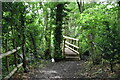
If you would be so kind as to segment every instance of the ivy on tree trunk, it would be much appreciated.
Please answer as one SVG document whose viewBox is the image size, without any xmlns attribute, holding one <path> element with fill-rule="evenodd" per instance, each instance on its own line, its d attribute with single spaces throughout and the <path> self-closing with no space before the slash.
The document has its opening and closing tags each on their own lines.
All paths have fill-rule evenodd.
<svg viewBox="0 0 120 80">
<path fill-rule="evenodd" d="M 62 24 L 63 14 L 64 4 L 63 3 L 59 3 L 58 5 L 57 3 L 56 9 L 57 7 L 56 12 L 56 26 L 54 36 L 55 37 L 54 42 L 55 51 L 54 52 L 54 57 L 58 59 L 60 59 L 62 57 L 62 53 L 61 46 L 60 46 L 62 42 Z"/>
</svg>

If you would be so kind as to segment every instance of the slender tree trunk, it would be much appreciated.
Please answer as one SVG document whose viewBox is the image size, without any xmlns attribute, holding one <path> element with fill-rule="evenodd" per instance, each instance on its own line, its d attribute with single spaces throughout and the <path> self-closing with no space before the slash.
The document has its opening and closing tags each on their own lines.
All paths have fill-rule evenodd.
<svg viewBox="0 0 120 80">
<path fill-rule="evenodd" d="M 50 59 L 51 57 L 51 53 L 50 55 L 51 51 L 50 48 L 51 50 L 51 32 L 50 27 L 48 23 L 48 12 L 46 10 L 45 18 L 45 22 L 44 20 L 45 26 L 46 30 L 45 28 L 45 35 L 46 45 L 45 49 L 46 47 L 45 51 L 45 55 L 46 59 Z"/>
<path fill-rule="evenodd" d="M 8 73 L 9 71 L 9 65 L 8 56 L 6 56 L 6 66 Z M 6 53 L 8 50 L 8 39 L 5 40 L 6 48 Z"/>
<path fill-rule="evenodd" d="M 91 32 L 88 37 L 88 38 L 90 45 L 90 54 L 92 58 L 93 64 L 95 64 L 95 51 L 94 53 L 95 49 L 94 44 L 93 45 L 94 36 Z"/>
<path fill-rule="evenodd" d="M 119 39 L 120 41 L 120 0 L 118 3 L 119 8 L 118 9 L 118 27 Z"/>
<path fill-rule="evenodd" d="M 25 9 L 21 14 L 21 20 L 22 32 L 22 47 L 23 59 L 23 64 L 24 72 L 28 72 L 26 59 L 25 50 L 25 25 L 24 21 L 25 17 L 24 18 L 24 13 Z"/>
<path fill-rule="evenodd" d="M 13 38 L 12 41 L 14 50 L 15 48 L 16 50 L 16 46 L 15 41 L 16 43 L 15 38 L 15 29 L 11 24 Z M 17 52 L 15 52 L 14 55 L 14 63 L 17 68 Z"/>
<path fill-rule="evenodd" d="M 114 72 L 113 65 L 113 61 L 111 59 L 110 64 L 110 68 L 112 72 Z"/>
<path fill-rule="evenodd" d="M 77 0 L 78 7 L 81 14 L 83 11 L 83 5 L 82 0 L 80 0 L 80 2 Z"/>
<path fill-rule="evenodd" d="M 39 58 L 37 56 L 37 51 L 36 44 L 35 40 L 33 36 L 33 33 L 30 33 L 31 38 L 33 46 L 34 52 L 33 52 L 35 59 Z"/>
</svg>

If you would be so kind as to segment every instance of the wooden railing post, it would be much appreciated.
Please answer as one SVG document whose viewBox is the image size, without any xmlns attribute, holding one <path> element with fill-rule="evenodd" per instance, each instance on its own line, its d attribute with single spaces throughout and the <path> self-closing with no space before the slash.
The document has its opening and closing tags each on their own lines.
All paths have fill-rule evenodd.
<svg viewBox="0 0 120 80">
<path fill-rule="evenodd" d="M 22 49 L 23 57 L 23 64 L 24 72 L 28 72 L 27 68 L 27 64 L 26 59 L 25 52 L 24 48 L 25 50 L 24 46 L 26 45 L 22 45 Z"/>
<path fill-rule="evenodd" d="M 71 44 L 75 43 L 74 42 L 74 40 L 71 40 Z M 73 45 L 72 48 L 74 49 Z"/>
<path fill-rule="evenodd" d="M 66 39 L 64 37 L 64 41 L 63 52 L 63 57 L 65 54 L 65 43 Z"/>
<path fill-rule="evenodd" d="M 17 68 L 17 52 L 15 52 L 14 55 L 14 63 Z"/>
<path fill-rule="evenodd" d="M 79 46 L 78 50 L 78 52 L 80 47 L 79 44 L 79 39 L 78 41 L 78 48 Z"/>
<path fill-rule="evenodd" d="M 9 73 L 9 65 L 8 60 L 8 56 L 6 56 L 6 68 Z M 6 53 L 8 50 L 8 43 L 6 38 Z"/>
<path fill-rule="evenodd" d="M 9 65 L 8 60 L 8 56 L 6 56 L 6 68 L 9 73 Z"/>
<path fill-rule="evenodd" d="M 76 39 L 74 42 L 74 45 L 76 45 Z"/>
<path fill-rule="evenodd" d="M 81 59 L 80 47 L 80 42 L 79 44 L 80 40 L 78 40 L 78 48 L 79 46 L 78 50 L 80 59 Z"/>
</svg>

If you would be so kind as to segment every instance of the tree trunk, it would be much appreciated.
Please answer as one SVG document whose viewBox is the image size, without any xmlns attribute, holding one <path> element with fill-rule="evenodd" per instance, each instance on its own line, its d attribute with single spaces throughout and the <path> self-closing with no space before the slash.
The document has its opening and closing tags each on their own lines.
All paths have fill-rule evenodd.
<svg viewBox="0 0 120 80">
<path fill-rule="evenodd" d="M 15 38 L 15 29 L 11 24 L 13 38 L 12 37 L 13 48 L 16 49 Z M 15 52 L 14 55 L 14 63 L 17 68 L 17 52 Z"/>
<path fill-rule="evenodd" d="M 93 43 L 94 37 L 94 36 L 91 32 L 88 37 L 88 39 L 90 43 L 90 54 L 92 58 L 93 64 L 97 63 L 95 61 L 95 52 L 94 54 L 95 48 Z"/>
<path fill-rule="evenodd" d="M 61 3 L 57 4 L 56 8 L 57 6 L 56 13 L 56 26 L 54 36 L 55 37 L 54 44 L 55 47 L 54 56 L 56 59 L 61 59 L 62 55 L 62 50 L 60 44 L 61 46 L 62 40 L 62 21 L 63 17 L 62 13 L 63 15 L 63 10 L 64 4 Z"/>
<path fill-rule="evenodd" d="M 25 17 L 24 18 L 24 13 L 25 9 L 21 14 L 21 20 L 22 32 L 22 47 L 23 59 L 23 64 L 24 72 L 28 72 L 26 59 L 25 50 L 25 25 L 24 21 Z"/>
<path fill-rule="evenodd" d="M 37 51 L 36 44 L 35 40 L 33 36 L 33 33 L 30 33 L 31 38 L 33 46 L 34 52 L 33 52 L 35 59 L 39 58 L 37 56 Z"/>
<path fill-rule="evenodd" d="M 83 5 L 82 0 L 80 0 L 80 2 L 77 0 L 78 7 L 81 14 L 83 11 Z"/>
<path fill-rule="evenodd" d="M 118 29 L 119 39 L 120 41 L 120 0 L 118 3 L 119 8 L 118 11 Z"/>
<path fill-rule="evenodd" d="M 45 55 L 46 59 L 50 59 L 51 57 L 51 53 L 50 55 L 51 51 L 51 33 L 50 26 L 48 24 L 48 12 L 46 10 L 45 18 L 45 22 L 44 20 L 45 25 L 44 23 L 46 29 L 45 30 L 45 35 L 46 45 L 45 49 L 46 47 L 45 51 Z"/>
<path fill-rule="evenodd" d="M 9 71 L 9 65 L 8 56 L 6 56 L 6 66 L 8 73 Z M 8 40 L 6 38 L 5 42 L 6 46 L 6 53 L 8 50 Z"/>
</svg>

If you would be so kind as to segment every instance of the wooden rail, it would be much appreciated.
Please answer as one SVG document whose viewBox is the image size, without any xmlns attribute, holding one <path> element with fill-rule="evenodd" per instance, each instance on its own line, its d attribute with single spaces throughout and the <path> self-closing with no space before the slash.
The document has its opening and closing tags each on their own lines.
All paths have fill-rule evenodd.
<svg viewBox="0 0 120 80">
<path fill-rule="evenodd" d="M 65 40 L 65 44 L 72 46 L 75 48 L 79 49 L 79 47 L 66 41 Z"/>
<path fill-rule="evenodd" d="M 77 39 L 66 36 L 63 35 L 64 38 L 67 39 L 79 41 L 79 39 Z"/>
<path fill-rule="evenodd" d="M 23 60 L 21 60 L 22 61 L 22 63 L 18 64 L 17 59 L 19 57 L 21 56 L 17 52 L 21 49 L 21 47 L 18 47 L 16 49 L 13 49 L 14 50 L 8 51 L 8 52 L 0 54 L 0 59 L 1 59 L 3 58 L 6 57 L 7 60 L 6 63 L 7 65 L 6 65 L 7 70 L 10 73 L 5 77 L 3 79 L 5 80 L 9 79 L 16 72 L 20 66 L 21 67 L 23 65 Z M 10 55 L 14 54 L 14 65 L 15 65 L 15 68 L 11 72 L 9 71 L 8 58 Z M 22 59 L 21 57 L 20 59 Z M 19 56 L 17 57 L 17 56 Z"/>
<path fill-rule="evenodd" d="M 66 45 L 64 46 L 68 48 L 69 48 L 69 49 L 78 54 L 79 54 L 79 52 L 70 47 Z"/>
<path fill-rule="evenodd" d="M 14 53 L 22 47 L 17 47 L 17 49 L 13 49 L 12 51 L 9 51 L 0 55 L 0 59 L 13 53 Z"/>
<path fill-rule="evenodd" d="M 9 79 L 18 69 L 20 67 L 24 64 L 22 63 L 20 64 L 11 71 L 4 79 Z"/>
<path fill-rule="evenodd" d="M 79 39 L 77 39 L 66 36 L 63 35 L 64 41 L 63 53 L 65 54 L 65 48 L 67 48 L 78 54 L 79 54 Z"/>
</svg>

